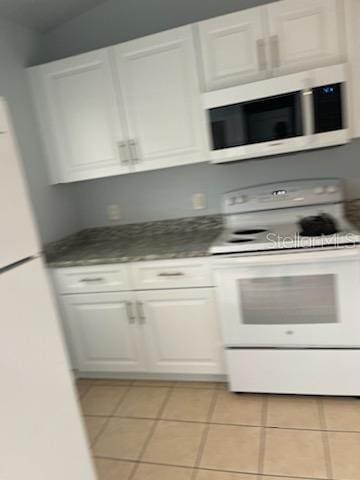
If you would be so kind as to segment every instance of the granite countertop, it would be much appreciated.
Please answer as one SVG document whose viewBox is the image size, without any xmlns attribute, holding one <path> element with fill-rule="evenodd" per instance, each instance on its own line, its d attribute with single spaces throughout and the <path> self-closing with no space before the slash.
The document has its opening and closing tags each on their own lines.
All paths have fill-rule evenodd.
<svg viewBox="0 0 360 480">
<path fill-rule="evenodd" d="M 210 246 L 222 228 L 222 215 L 213 215 L 152 222 L 86 229 L 47 245 L 44 250 L 46 261 L 49 267 L 60 267 L 83 266 L 153 260 L 196 257 L 206 256 Z"/>
<path fill-rule="evenodd" d="M 49 267 L 60 267 L 83 266 L 153 260 L 199 257 L 208 255 L 209 247 L 222 230 L 222 215 L 217 215 L 208 216 L 190 217 L 172 220 L 159 221 L 86 229 L 47 245 L 44 250 L 46 261 Z M 354 200 L 345 203 L 346 216 L 360 231 L 360 200 Z"/>
</svg>

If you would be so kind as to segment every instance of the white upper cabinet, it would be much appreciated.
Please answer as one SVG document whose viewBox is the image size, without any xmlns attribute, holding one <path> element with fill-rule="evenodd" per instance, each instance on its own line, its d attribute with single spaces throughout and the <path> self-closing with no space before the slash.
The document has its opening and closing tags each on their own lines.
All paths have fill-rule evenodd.
<svg viewBox="0 0 360 480">
<path fill-rule="evenodd" d="M 272 76 L 281 75 L 341 62 L 345 59 L 343 46 L 344 42 L 342 0 L 282 0 L 268 5 L 246 10 L 204 21 L 198 24 L 205 85 L 205 90 L 209 91 L 259 80 Z"/>
<path fill-rule="evenodd" d="M 31 68 L 30 77 L 50 170 L 52 183 L 63 183 L 200 162 L 208 160 L 208 134 L 201 93 L 253 82 L 267 78 L 343 62 L 351 59 L 345 53 L 346 37 L 343 0 L 282 0 L 276 2 L 159 33 L 107 48 Z M 346 5 L 355 4 L 355 0 L 346 0 Z M 355 49 L 348 45 L 350 55 Z"/>
<path fill-rule="evenodd" d="M 345 5 L 346 33 L 346 42 L 349 66 L 350 88 L 348 93 L 350 97 L 349 104 L 349 115 L 351 119 L 350 124 L 352 137 L 360 137 L 360 92 L 358 86 L 360 83 L 360 37 L 359 33 L 360 17 L 360 4 L 359 0 L 346 0 Z"/>
<path fill-rule="evenodd" d="M 271 67 L 276 75 L 284 74 L 336 63 L 342 61 L 342 47 L 339 20 L 342 16 L 341 5 L 337 0 L 285 0 L 279 2 L 275 2 L 265 7 L 268 13 L 269 37 Z"/>
<path fill-rule="evenodd" d="M 109 51 L 104 49 L 54 62 L 31 69 L 32 86 L 36 98 L 42 131 L 47 147 L 47 155 L 52 162 L 52 171 L 53 183 L 74 181 L 124 173 L 129 170 L 129 155 L 125 141 L 126 136 L 119 114 L 118 104 L 113 81 Z"/>
<path fill-rule="evenodd" d="M 200 102 L 200 94 L 196 60 L 193 39 L 192 27 L 186 26 L 121 44 L 114 48 L 118 72 L 119 84 L 124 100 L 129 131 L 130 148 L 135 172 L 178 165 L 206 160 L 204 156 L 205 123 Z"/>
<path fill-rule="evenodd" d="M 203 61 L 204 77 L 207 91 L 236 85 L 241 83 L 264 79 L 267 74 L 267 62 L 265 28 L 265 11 L 261 6 L 204 21 L 198 24 Z"/>
</svg>

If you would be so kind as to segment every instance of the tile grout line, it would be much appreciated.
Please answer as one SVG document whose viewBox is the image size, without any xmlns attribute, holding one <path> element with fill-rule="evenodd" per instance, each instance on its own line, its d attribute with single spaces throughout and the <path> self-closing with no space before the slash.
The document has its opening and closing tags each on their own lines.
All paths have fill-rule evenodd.
<svg viewBox="0 0 360 480">
<path fill-rule="evenodd" d="M 122 403 L 132 387 L 133 386 L 129 386 L 125 387 L 125 386 L 123 387 L 126 388 L 126 389 L 124 393 L 116 404 L 116 405 L 112 411 L 110 415 L 110 417 L 114 417 L 115 412 L 116 412 Z"/>
<path fill-rule="evenodd" d="M 160 420 L 168 422 L 189 423 L 197 424 L 214 425 L 224 426 L 258 428 L 263 426 L 261 425 L 247 424 L 239 423 L 235 424 L 231 423 L 211 422 L 198 420 L 184 420 L 168 418 L 146 417 L 137 416 L 115 415 L 107 415 L 83 414 L 82 417 L 107 418 L 109 417 L 116 418 L 146 420 Z M 294 431 L 307 432 L 305 431 L 313 432 L 336 433 L 346 433 L 359 434 L 360 432 L 359 430 L 338 430 L 330 429 L 328 430 L 309 428 L 289 427 L 267 426 L 265 428 L 268 430 L 283 430 Z"/>
<path fill-rule="evenodd" d="M 216 425 L 222 426 L 243 427 L 256 428 L 263 427 L 262 423 L 257 424 L 237 423 L 212 422 L 200 420 L 177 419 L 169 418 L 148 417 L 136 416 L 119 415 L 115 414 L 110 415 L 88 414 L 84 414 L 81 416 L 88 417 L 107 418 L 110 416 L 113 418 L 134 419 L 145 420 L 160 420 L 168 422 L 189 423 L 197 424 Z M 284 427 L 280 426 L 264 426 L 268 430 L 279 430 L 298 431 L 303 432 L 307 431 L 312 432 L 343 433 L 348 433 L 359 434 L 360 430 L 335 430 L 333 429 L 325 430 L 321 428 L 308 428 L 292 427 L 288 426 Z"/>
<path fill-rule="evenodd" d="M 181 422 L 192 423 L 209 424 L 210 417 L 208 412 L 207 416 L 206 414 L 205 420 L 187 419 L 172 418 L 167 416 L 164 416 L 164 412 L 163 411 L 161 418 L 161 420 L 171 422 Z M 182 390 L 188 392 L 188 391 L 197 392 L 201 391 L 202 392 L 211 392 L 212 396 L 208 407 L 209 411 L 212 407 L 212 403 L 215 395 L 217 391 L 216 389 L 193 389 L 185 388 L 187 389 L 182 389 L 178 387 L 175 387 L 172 393 L 174 393 Z"/>
<path fill-rule="evenodd" d="M 332 465 L 331 456 L 330 446 L 328 433 L 325 429 L 327 425 L 326 420 L 325 411 L 323 401 L 322 399 L 318 399 L 319 417 L 320 415 L 320 423 L 324 430 L 321 432 L 323 444 L 325 460 L 326 469 L 327 475 L 329 479 L 334 479 L 333 473 L 333 469 Z"/>
<path fill-rule="evenodd" d="M 95 437 L 92 442 L 89 441 L 90 448 L 89 449 L 92 456 L 94 456 L 93 448 L 95 445 L 95 444 L 100 436 L 105 430 L 107 426 L 110 421 L 111 417 L 109 417 L 111 416 L 107 417 L 103 425 L 98 433 Z"/>
<path fill-rule="evenodd" d="M 91 380 L 93 384 L 93 385 L 102 386 L 106 386 L 117 387 L 121 386 L 126 387 L 133 386 L 134 382 L 133 380 L 113 379 L 93 379 Z"/>
<path fill-rule="evenodd" d="M 147 465 L 161 466 L 166 467 L 183 469 L 196 471 L 203 470 L 209 472 L 213 472 L 227 474 L 246 475 L 256 478 L 259 474 L 252 472 L 245 471 L 239 470 L 221 470 L 213 468 L 203 467 L 200 470 L 198 467 L 194 467 L 183 465 L 162 463 L 160 462 L 143 461 L 135 460 L 127 458 L 119 458 L 107 456 L 95 456 L 94 458 L 110 460 L 121 462 L 131 463 L 138 466 L 142 464 Z M 275 478 L 282 478 L 285 480 L 332 480 L 324 477 L 302 477 L 290 475 L 277 474 Z M 259 476 L 273 480 L 274 478 L 273 474 L 266 474 L 264 473 Z"/>
<path fill-rule="evenodd" d="M 90 455 L 94 458 L 94 454 L 93 449 L 94 446 L 100 436 L 105 430 L 112 417 L 111 415 L 104 415 L 100 416 L 94 415 L 86 415 L 82 415 L 85 431 L 86 429 L 86 417 L 106 418 L 105 419 L 103 426 L 102 426 L 97 434 L 91 442 L 90 439 L 88 435 L 87 434 L 88 442 L 88 447 Z M 91 385 L 90 383 L 88 390 L 87 388 L 86 395 L 95 384 L 96 386 L 96 382 L 92 381 L 91 380 Z M 130 388 L 128 385 L 127 389 L 124 394 L 119 401 L 119 403 L 123 399 Z M 85 393 L 83 396 L 79 396 L 79 403 L 80 405 L 80 401 L 84 396 L 85 398 Z M 117 408 L 118 403 L 115 407 Z"/>
<path fill-rule="evenodd" d="M 79 395 L 78 398 L 79 403 L 81 404 L 81 400 L 90 393 L 91 389 L 96 388 L 113 388 L 111 389 L 117 388 L 115 389 L 121 388 L 126 390 L 120 398 L 118 403 L 117 403 L 115 408 L 108 414 L 87 414 L 83 412 L 82 411 L 83 415 L 88 416 L 93 416 L 104 417 L 113 416 L 113 415 L 120 403 L 128 392 L 131 387 L 132 389 L 131 385 L 99 385 L 95 383 L 95 384 L 91 385 L 85 394 L 82 396 Z"/>
<path fill-rule="evenodd" d="M 258 476 L 263 474 L 265 458 L 266 440 L 266 429 L 268 410 L 268 402 L 269 398 L 267 395 L 263 397 L 263 402 L 261 416 L 261 420 L 260 443 L 259 451 L 258 468 Z"/>
<path fill-rule="evenodd" d="M 213 397 L 210 405 L 206 421 L 204 430 L 195 462 L 193 468 L 191 476 L 191 480 L 195 480 L 198 473 L 199 468 L 201 459 L 204 451 L 211 423 L 210 421 L 214 413 L 218 398 L 220 393 L 220 389 L 215 389 L 213 393 Z"/>
<path fill-rule="evenodd" d="M 83 393 L 79 395 L 79 399 L 81 399 L 85 397 L 86 395 L 90 390 L 92 386 L 92 384 L 90 384 Z"/>
<path fill-rule="evenodd" d="M 104 424 L 91 443 L 89 440 L 89 450 L 94 458 L 105 458 L 134 463 L 133 467 L 128 480 L 132 480 L 141 464 L 162 465 L 170 467 L 185 468 L 191 470 L 190 479 L 194 480 L 198 474 L 201 460 L 205 447 L 211 425 L 260 427 L 260 441 L 258 463 L 258 473 L 251 472 L 255 479 L 262 480 L 270 479 L 272 475 L 264 473 L 266 445 L 266 431 L 271 429 L 321 432 L 325 461 L 326 480 L 334 480 L 329 436 L 329 432 L 358 433 L 360 431 L 327 429 L 325 406 L 321 397 L 316 398 L 317 409 L 320 421 L 320 428 L 310 428 L 267 426 L 270 395 L 263 396 L 260 425 L 252 425 L 212 422 L 212 418 L 220 392 L 227 391 L 221 388 L 209 388 L 183 387 L 183 389 L 195 391 L 204 390 L 212 391 L 213 395 L 205 421 L 164 418 L 162 416 L 168 404 L 171 394 L 179 389 L 179 385 L 174 384 L 170 386 L 147 385 L 146 387 L 157 388 L 168 388 L 158 412 L 154 418 L 148 417 L 133 417 L 117 415 L 116 413 L 120 406 L 125 400 L 130 390 L 137 387 L 145 387 L 145 385 L 137 385 L 133 382 L 126 385 L 117 384 L 113 385 L 106 384 L 100 385 L 92 381 L 84 393 L 78 396 L 79 400 L 85 397 L 93 387 L 122 387 L 124 391 L 111 413 L 107 415 L 83 415 L 83 417 L 105 418 Z M 203 424 L 204 428 L 194 466 L 175 465 L 149 461 L 141 461 L 154 433 L 159 421 L 199 424 Z M 137 460 L 96 456 L 92 450 L 112 418 L 119 418 L 149 420 L 153 422 L 138 456 Z M 222 470 L 204 467 L 203 470 L 251 475 L 247 472 Z M 307 477 L 277 475 L 279 478 L 299 480 L 313 480 Z"/>
<path fill-rule="evenodd" d="M 102 426 L 100 430 L 91 443 L 89 441 L 90 447 L 90 452 L 94 457 L 94 453 L 92 449 L 102 433 L 104 432 L 110 421 L 113 417 L 112 413 L 111 415 L 107 416 L 103 426 Z M 114 409 L 114 413 L 118 407 L 121 403 L 127 394 L 131 387 L 132 386 L 128 386 L 127 389 L 122 396 Z M 105 417 L 100 417 L 103 418 Z"/>
<path fill-rule="evenodd" d="M 135 466 L 128 479 L 129 480 L 133 479 L 141 463 L 141 459 L 142 459 L 146 449 L 149 444 L 152 437 L 158 424 L 161 419 L 161 417 L 170 397 L 171 394 L 175 386 L 170 386 L 172 387 L 167 387 L 168 391 L 159 410 L 156 418 L 152 420 L 153 424 L 147 437 L 141 449 Z"/>
</svg>

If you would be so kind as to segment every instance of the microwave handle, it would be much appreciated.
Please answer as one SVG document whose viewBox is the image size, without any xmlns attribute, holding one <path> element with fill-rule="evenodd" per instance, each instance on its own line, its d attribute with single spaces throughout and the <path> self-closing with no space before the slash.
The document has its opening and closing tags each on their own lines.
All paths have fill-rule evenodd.
<svg viewBox="0 0 360 480">
<path fill-rule="evenodd" d="M 270 38 L 270 48 L 271 56 L 272 68 L 279 68 L 280 66 L 280 53 L 279 40 L 279 36 L 277 35 L 272 35 Z"/>
<path fill-rule="evenodd" d="M 313 96 L 313 92 L 311 88 L 305 88 L 302 92 L 302 101 L 303 121 L 304 133 L 308 138 L 309 143 L 313 142 L 314 136 L 313 138 L 314 132 L 314 121 L 315 121 L 314 117 L 315 111 L 314 113 Z"/>
<path fill-rule="evenodd" d="M 267 69 L 266 49 L 265 44 L 265 40 L 263 39 L 258 39 L 256 43 L 257 53 L 258 63 L 260 72 L 261 71 L 263 71 Z"/>
</svg>

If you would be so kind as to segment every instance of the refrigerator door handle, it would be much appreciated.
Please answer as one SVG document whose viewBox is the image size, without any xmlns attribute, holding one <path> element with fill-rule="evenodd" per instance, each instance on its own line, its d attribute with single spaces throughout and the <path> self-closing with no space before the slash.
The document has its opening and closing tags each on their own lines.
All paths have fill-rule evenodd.
<svg viewBox="0 0 360 480">
<path fill-rule="evenodd" d="M 22 265 L 23 264 L 36 258 L 38 258 L 34 256 L 30 256 L 8 265 L 2 268 L 0 268 L 0 274 L 1 274 L 5 273 Z"/>
</svg>

